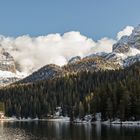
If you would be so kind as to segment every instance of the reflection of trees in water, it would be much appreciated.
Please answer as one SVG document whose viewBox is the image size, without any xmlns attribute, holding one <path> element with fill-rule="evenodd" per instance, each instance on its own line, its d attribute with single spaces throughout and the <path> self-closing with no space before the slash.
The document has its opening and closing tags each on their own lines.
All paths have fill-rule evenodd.
<svg viewBox="0 0 140 140">
<path fill-rule="evenodd" d="M 30 140 L 28 139 L 33 138 L 32 134 L 27 133 L 24 129 L 16 127 L 16 125 L 14 123 L 0 122 L 0 140 L 25 140 L 23 139 Z"/>
<path fill-rule="evenodd" d="M 95 127 L 96 125 L 95 129 L 96 127 L 95 131 L 96 129 L 97 140 L 100 140 L 101 138 L 101 122 L 99 121 L 97 121 Z"/>
<path fill-rule="evenodd" d="M 16 140 L 14 139 L 23 140 L 71 140 L 127 140 L 133 140 L 131 139 L 139 140 L 140 136 L 140 127 L 129 127 L 111 126 L 101 125 L 100 123 L 92 124 L 75 124 L 59 122 L 40 122 L 36 121 L 38 122 L 14 122 L 12 123 L 0 122 L 0 140 Z"/>
</svg>

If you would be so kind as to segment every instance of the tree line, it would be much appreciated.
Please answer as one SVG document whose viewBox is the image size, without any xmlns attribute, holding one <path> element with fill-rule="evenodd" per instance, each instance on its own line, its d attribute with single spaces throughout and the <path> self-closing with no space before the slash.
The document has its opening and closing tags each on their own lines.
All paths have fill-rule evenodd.
<svg viewBox="0 0 140 140">
<path fill-rule="evenodd" d="M 140 120 L 140 63 L 137 63 L 127 68 L 119 70 L 101 71 L 96 72 L 84 71 L 76 73 L 66 74 L 62 77 L 57 77 L 51 80 L 45 80 L 37 82 L 30 84 L 17 84 L 8 86 L 4 88 L 0 89 L 0 101 L 5 103 L 5 112 L 6 116 L 14 116 L 23 118 L 23 117 L 27 118 L 28 117 L 34 118 L 38 117 L 39 118 L 46 118 L 50 115 L 54 115 L 56 107 L 60 106 L 62 109 L 62 116 L 69 116 L 72 120 L 77 117 L 82 118 L 87 114 L 91 114 L 95 115 L 96 113 L 101 112 L 102 116 L 102 120 L 109 120 L 107 119 L 114 120 L 115 118 L 119 118 L 122 120 Z"/>
</svg>

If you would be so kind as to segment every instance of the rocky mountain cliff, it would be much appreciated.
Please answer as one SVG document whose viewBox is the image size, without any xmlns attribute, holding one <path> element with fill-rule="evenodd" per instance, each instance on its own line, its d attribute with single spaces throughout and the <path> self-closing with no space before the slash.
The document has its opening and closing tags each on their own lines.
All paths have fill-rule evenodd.
<svg viewBox="0 0 140 140">
<path fill-rule="evenodd" d="M 72 57 L 68 62 L 68 64 L 71 64 L 81 60 L 81 57 L 79 56 L 74 56 L 76 57 Z"/>
<path fill-rule="evenodd" d="M 118 42 L 113 45 L 113 49 L 112 53 L 108 54 L 106 57 L 107 60 L 111 60 L 116 61 L 121 65 L 123 65 L 125 67 L 131 65 L 137 61 L 139 61 L 140 59 L 139 60 L 140 48 L 140 25 L 136 26 L 138 27 L 135 27 L 130 36 L 123 36 Z M 132 62 L 129 62 L 130 61 Z"/>
<path fill-rule="evenodd" d="M 14 59 L 5 49 L 0 47 L 0 86 L 14 82 L 20 79 L 22 78 L 17 74 L 17 72 L 16 67 Z"/>
<path fill-rule="evenodd" d="M 102 58 L 106 61 L 111 62 L 117 64 L 119 64 L 121 68 L 124 68 L 129 66 L 133 64 L 138 61 L 140 61 L 140 25 L 136 26 L 138 27 L 135 27 L 130 36 L 124 36 L 114 44 L 112 48 L 112 52 L 111 53 L 107 53 L 101 52 L 102 53 L 93 54 L 89 56 L 86 56 L 86 58 L 95 58 L 96 56 L 100 56 Z"/>
<path fill-rule="evenodd" d="M 0 70 L 3 71 L 9 71 L 15 73 L 16 71 L 14 58 L 7 52 L 4 50 L 6 49 L 0 48 Z"/>
</svg>

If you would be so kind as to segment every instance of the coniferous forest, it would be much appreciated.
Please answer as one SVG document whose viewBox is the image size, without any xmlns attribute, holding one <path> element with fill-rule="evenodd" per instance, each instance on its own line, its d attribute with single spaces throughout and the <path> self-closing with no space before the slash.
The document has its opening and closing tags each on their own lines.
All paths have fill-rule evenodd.
<svg viewBox="0 0 140 140">
<path fill-rule="evenodd" d="M 125 69 L 95 72 L 92 73 L 88 71 L 78 72 L 80 73 L 67 74 L 62 77 L 57 77 L 51 80 L 45 80 L 37 82 L 30 84 L 16 84 L 5 87 L 0 90 L 0 101 L 5 103 L 5 114 L 8 116 L 25 117 L 25 118 L 29 117 L 34 118 L 38 117 L 39 118 L 45 118 L 49 115 L 54 114 L 56 107 L 60 106 L 62 109 L 62 116 L 68 116 L 72 119 L 77 118 L 77 117 L 81 118 L 88 114 L 92 114 L 94 115 L 100 111 L 102 115 L 102 120 L 105 120 L 119 118 L 123 121 L 124 120 L 140 120 L 140 63 L 137 63 Z"/>
</svg>

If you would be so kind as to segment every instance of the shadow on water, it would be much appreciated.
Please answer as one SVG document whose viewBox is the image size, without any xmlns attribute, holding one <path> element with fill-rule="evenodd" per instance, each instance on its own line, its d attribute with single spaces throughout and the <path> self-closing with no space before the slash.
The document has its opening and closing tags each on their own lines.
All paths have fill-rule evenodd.
<svg viewBox="0 0 140 140">
<path fill-rule="evenodd" d="M 111 126 L 107 126 L 99 124 L 92 125 L 90 124 L 74 124 L 59 122 L 45 122 L 41 121 L 43 122 L 0 122 L 0 140 L 140 140 L 140 127 L 129 127 Z"/>
</svg>

